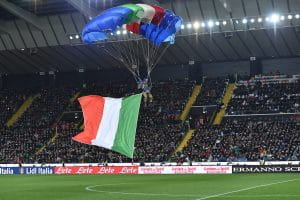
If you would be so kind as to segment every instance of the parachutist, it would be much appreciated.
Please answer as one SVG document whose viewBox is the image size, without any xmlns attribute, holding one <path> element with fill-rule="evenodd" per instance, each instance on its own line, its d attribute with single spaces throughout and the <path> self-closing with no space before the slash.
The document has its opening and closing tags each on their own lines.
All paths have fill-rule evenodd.
<svg viewBox="0 0 300 200">
<path fill-rule="evenodd" d="M 151 86 L 149 86 L 148 81 L 149 81 L 147 78 L 142 81 L 139 81 L 138 84 L 138 89 L 142 89 L 143 91 L 143 97 L 144 105 L 147 106 L 147 104 L 152 103 L 153 101 L 153 95 L 151 93 Z"/>
</svg>

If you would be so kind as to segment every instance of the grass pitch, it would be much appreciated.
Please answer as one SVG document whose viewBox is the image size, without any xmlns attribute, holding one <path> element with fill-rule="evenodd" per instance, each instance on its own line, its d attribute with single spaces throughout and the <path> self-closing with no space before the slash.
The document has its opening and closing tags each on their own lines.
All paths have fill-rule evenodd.
<svg viewBox="0 0 300 200">
<path fill-rule="evenodd" d="M 283 200 L 300 200 L 300 174 L 233 174 L 231 175 L 6 175 L 0 176 L 0 200 L 207 200 L 231 200 Z"/>
</svg>

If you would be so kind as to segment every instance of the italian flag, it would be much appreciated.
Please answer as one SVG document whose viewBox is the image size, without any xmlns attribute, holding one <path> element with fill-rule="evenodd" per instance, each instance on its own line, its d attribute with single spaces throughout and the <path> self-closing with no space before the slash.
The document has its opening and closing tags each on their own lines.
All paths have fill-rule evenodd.
<svg viewBox="0 0 300 200">
<path fill-rule="evenodd" d="M 73 140 L 86 144 L 98 146 L 106 148 L 120 153 L 128 157 L 133 158 L 134 146 L 140 104 L 142 95 L 138 94 L 123 98 L 114 98 L 98 96 L 87 96 L 79 98 L 79 102 L 82 108 L 84 119 L 84 131 L 73 137 Z"/>
</svg>

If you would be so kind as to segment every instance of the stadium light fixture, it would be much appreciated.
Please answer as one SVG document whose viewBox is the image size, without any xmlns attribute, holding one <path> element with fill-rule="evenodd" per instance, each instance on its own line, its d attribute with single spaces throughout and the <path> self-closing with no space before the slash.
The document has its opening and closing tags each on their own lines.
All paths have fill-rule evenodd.
<svg viewBox="0 0 300 200">
<path fill-rule="evenodd" d="M 235 23 L 238 24 L 239 24 L 239 20 L 236 20 Z"/>
<path fill-rule="evenodd" d="M 252 23 L 256 22 L 255 21 L 255 19 L 253 18 L 249 21 Z"/>
<path fill-rule="evenodd" d="M 127 30 L 123 30 L 123 35 L 126 35 L 127 34 Z"/>
<path fill-rule="evenodd" d="M 185 25 L 182 24 L 181 27 L 182 31 L 183 30 L 185 29 Z"/>
<path fill-rule="evenodd" d="M 190 29 L 192 28 L 192 24 L 188 23 L 190 24 L 187 24 L 187 28 Z"/>
<path fill-rule="evenodd" d="M 116 35 L 120 35 L 121 33 L 122 32 L 118 30 L 116 33 L 118 34 Z"/>
<path fill-rule="evenodd" d="M 216 26 L 219 26 L 221 24 L 219 23 L 221 22 L 217 21 L 215 22 Z"/>
<path fill-rule="evenodd" d="M 227 24 L 227 21 L 224 20 L 222 23 L 224 26 Z"/>
<path fill-rule="evenodd" d="M 69 36 L 69 39 L 72 40 L 73 40 L 73 36 Z"/>
<path fill-rule="evenodd" d="M 285 16 L 283 14 L 280 18 L 281 21 L 285 20 Z"/>
<path fill-rule="evenodd" d="M 76 37 L 74 38 L 79 39 L 79 35 L 78 34 L 74 36 Z"/>
<path fill-rule="evenodd" d="M 296 19 L 299 19 L 300 17 L 299 13 L 298 15 L 297 13 L 295 16 Z"/>
<path fill-rule="evenodd" d="M 272 14 L 270 20 L 271 18 L 271 22 L 274 23 L 278 23 L 279 19 L 279 15 L 277 14 Z"/>
<path fill-rule="evenodd" d="M 244 18 L 242 21 L 243 24 L 245 24 L 249 21 L 248 20 Z"/>
<path fill-rule="evenodd" d="M 267 17 L 266 16 L 265 21 L 269 22 L 271 20 L 269 19 L 271 18 Z"/>
<path fill-rule="evenodd" d="M 208 24 L 208 27 L 212 28 L 214 25 L 213 21 L 208 21 L 207 26 Z"/>
<path fill-rule="evenodd" d="M 260 23 L 263 21 L 262 18 L 258 18 L 257 22 L 258 21 Z"/>
<path fill-rule="evenodd" d="M 201 24 L 201 28 L 202 26 L 204 28 L 206 25 L 203 21 Z"/>
<path fill-rule="evenodd" d="M 22 48 L 19 50 L 23 51 L 26 49 Z"/>
<path fill-rule="evenodd" d="M 200 26 L 199 22 L 195 22 L 193 25 L 194 29 L 198 29 Z"/>
<path fill-rule="evenodd" d="M 290 20 L 294 18 L 293 17 L 292 15 L 288 15 L 288 19 Z"/>
</svg>

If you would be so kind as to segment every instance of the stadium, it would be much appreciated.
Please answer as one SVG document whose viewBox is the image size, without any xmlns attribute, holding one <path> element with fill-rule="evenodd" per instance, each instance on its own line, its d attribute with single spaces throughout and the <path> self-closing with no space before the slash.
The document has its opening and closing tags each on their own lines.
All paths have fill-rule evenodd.
<svg viewBox="0 0 300 200">
<path fill-rule="evenodd" d="M 269 200 L 300 199 L 300 0 L 94 0 L 0 0 L 0 200 L 95 200 L 172 200 Z"/>
</svg>

